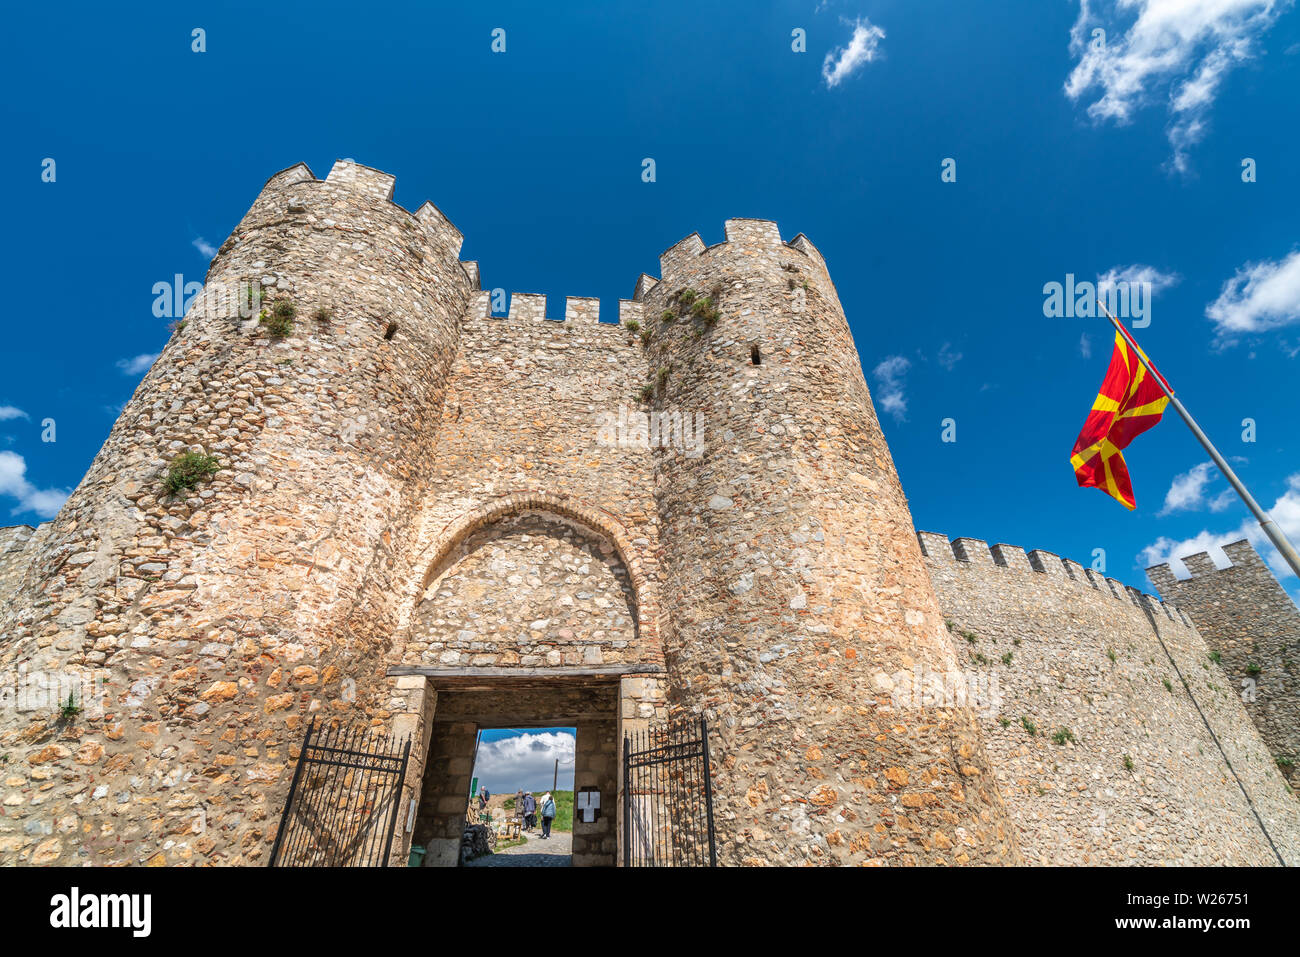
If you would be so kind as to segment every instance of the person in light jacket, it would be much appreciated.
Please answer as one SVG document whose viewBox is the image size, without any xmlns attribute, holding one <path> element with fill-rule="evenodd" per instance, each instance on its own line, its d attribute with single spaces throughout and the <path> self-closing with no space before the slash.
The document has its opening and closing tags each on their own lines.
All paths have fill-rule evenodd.
<svg viewBox="0 0 1300 957">
<path fill-rule="evenodd" d="M 543 797 L 541 805 L 543 828 L 542 839 L 549 839 L 552 822 L 556 815 L 556 806 L 551 794 L 548 791 Z"/>
</svg>

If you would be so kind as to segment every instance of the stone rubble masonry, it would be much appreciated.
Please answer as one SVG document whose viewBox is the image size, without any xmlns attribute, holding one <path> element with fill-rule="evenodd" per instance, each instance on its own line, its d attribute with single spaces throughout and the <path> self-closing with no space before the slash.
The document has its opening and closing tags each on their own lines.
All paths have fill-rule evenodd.
<svg viewBox="0 0 1300 957">
<path fill-rule="evenodd" d="M 1020 858 L 973 715 L 965 706 L 939 707 L 900 717 L 875 676 L 917 666 L 949 671 L 956 659 L 916 540 L 907 504 L 868 394 L 858 354 L 822 256 L 802 235 L 785 244 L 772 222 L 734 218 L 725 224 L 726 241 L 708 248 L 694 234 L 662 254 L 660 279 L 637 282 L 656 382 L 655 408 L 703 413 L 707 431 L 703 455 L 692 457 L 661 450 L 655 456 L 655 493 L 662 522 L 664 637 L 671 714 L 704 712 L 709 719 L 720 864 L 928 864 L 1015 863 Z M 710 299 L 720 319 L 695 318 L 681 296 L 688 290 Z"/>
<path fill-rule="evenodd" d="M 34 528 L 24 525 L 5 527 L 0 527 L 0 601 L 6 601 L 16 591 L 21 580 L 27 563 L 36 555 L 49 528 L 49 522 Z"/>
<path fill-rule="evenodd" d="M 554 666 L 591 666 L 640 661 L 657 655 L 638 646 L 635 624 L 634 598 L 630 580 L 611 543 L 590 537 L 571 525 L 530 513 L 511 517 L 467 537 L 444 562 L 450 566 L 427 590 L 416 612 L 417 626 L 405 648 L 402 665 L 435 667 Z"/>
<path fill-rule="evenodd" d="M 724 864 L 988 864 L 1046 860 L 1267 862 L 1257 827 L 1185 700 L 1159 686 L 1165 670 L 1137 608 L 1103 618 L 1125 595 L 1078 572 L 1057 603 L 1001 585 L 1041 578 L 1018 551 L 999 546 L 999 566 L 924 556 L 823 256 L 803 235 L 785 242 L 771 221 L 728 220 L 725 241 L 707 249 L 696 234 L 674 245 L 603 322 L 596 299 L 514 293 L 507 317 L 493 316 L 477 263 L 460 261 L 461 234 L 432 203 L 410 213 L 393 202 L 393 176 L 342 160 L 320 181 L 302 164 L 274 175 L 212 261 L 204 292 L 255 282 L 298 308 L 293 329 L 282 339 L 213 296 L 200 296 L 126 407 L 82 482 L 49 525 L 0 531 L 0 682 L 31 674 L 88 689 L 71 717 L 50 708 L 0 708 L 0 864 L 266 864 L 307 720 L 390 731 L 413 740 L 402 802 L 419 810 L 388 863 L 401 867 L 413 842 L 427 847 L 426 864 L 454 862 L 479 728 L 570 725 L 578 729 L 578 786 L 598 785 L 607 815 L 574 833 L 575 864 L 611 864 L 618 857 L 620 740 L 627 731 L 703 713 L 709 718 L 719 859 Z M 1043 625 L 1005 678 L 1018 707 L 1045 727 L 1075 725 L 1076 746 L 1022 740 L 963 700 L 899 706 L 898 674 L 956 672 L 980 649 L 952 639 L 943 616 L 1011 639 L 1021 600 Z M 1154 618 L 1285 853 L 1295 855 L 1295 807 L 1239 703 L 1211 666 L 1195 630 L 1161 610 Z M 221 471 L 174 498 L 160 488 L 168 461 L 184 450 L 214 455 Z M 639 441 L 639 418 L 671 423 L 658 442 Z M 1119 821 L 1103 841 L 1092 837 L 1102 811 Z M 1030 657 L 1053 683 L 1031 690 Z M 688 288 L 712 300 L 691 310 L 680 297 Z M 1122 776 L 1120 746 L 1136 765 Z"/>
<path fill-rule="evenodd" d="M 1300 611 L 1247 539 L 1222 546 L 1231 564 L 1219 570 L 1206 551 L 1181 559 L 1192 577 L 1178 580 L 1167 563 L 1147 569 L 1147 575 L 1165 600 L 1176 601 L 1192 620 L 1210 648 L 1219 654 L 1228 685 L 1240 693 L 1247 711 L 1283 772 L 1295 787 L 1300 785 Z"/>
<path fill-rule="evenodd" d="M 0 752 L 9 755 L 0 839 L 0 863 L 125 864 L 264 864 L 287 791 L 288 777 L 309 714 L 383 726 L 391 683 L 378 666 L 397 626 L 400 585 L 418 577 L 409 565 L 420 506 L 429 493 L 437 427 L 458 343 L 458 324 L 474 289 L 458 257 L 462 236 L 428 203 L 412 215 L 392 202 L 393 177 L 341 160 L 321 182 L 303 164 L 274 175 L 211 263 L 206 288 L 235 288 L 252 279 L 299 310 L 293 333 L 279 341 L 214 297 L 199 297 L 124 410 L 88 473 L 63 508 L 0 619 L 0 670 L 80 674 L 105 691 L 75 722 L 8 710 L 0 719 Z M 169 459 L 186 449 L 214 455 L 222 469 L 192 492 L 168 498 L 159 485 Z"/>
<path fill-rule="evenodd" d="M 1035 551 L 924 532 L 919 534 L 939 602 L 949 622 L 970 687 L 996 690 L 976 708 L 999 788 L 1009 810 L 1026 864 L 1276 865 L 1278 861 L 1242 792 L 1243 785 L 1286 863 L 1300 865 L 1300 805 L 1284 781 L 1241 702 L 1233 679 L 1210 658 L 1210 649 L 1182 608 L 1146 595 L 1049 552 Z M 900 703 L 907 704 L 916 684 L 899 675 Z"/>
</svg>

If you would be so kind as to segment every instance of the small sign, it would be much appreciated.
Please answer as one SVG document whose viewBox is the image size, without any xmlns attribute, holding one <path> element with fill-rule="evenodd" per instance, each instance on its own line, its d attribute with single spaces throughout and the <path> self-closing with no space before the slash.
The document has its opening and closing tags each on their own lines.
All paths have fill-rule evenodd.
<svg viewBox="0 0 1300 957">
<path fill-rule="evenodd" d="M 575 797 L 575 810 L 578 814 L 580 821 L 584 823 L 592 823 L 599 819 L 600 811 L 600 793 L 598 788 L 589 786 L 579 790 Z"/>
</svg>

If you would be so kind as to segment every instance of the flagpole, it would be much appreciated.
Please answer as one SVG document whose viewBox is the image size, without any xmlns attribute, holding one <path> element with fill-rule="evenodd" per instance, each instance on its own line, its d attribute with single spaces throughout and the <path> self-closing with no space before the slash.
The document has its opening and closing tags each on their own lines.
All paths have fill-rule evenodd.
<svg viewBox="0 0 1300 957">
<path fill-rule="evenodd" d="M 1120 334 L 1134 346 L 1135 353 L 1168 398 L 1180 416 L 1210 456 L 1215 465 L 1244 502 L 1274 546 L 1288 563 L 1296 574 L 1300 577 L 1300 557 L 1295 548 L 1264 510 L 1259 505 L 1165 381 L 1138 345 L 1135 339 L 1098 299 L 1098 305 Z"/>
</svg>

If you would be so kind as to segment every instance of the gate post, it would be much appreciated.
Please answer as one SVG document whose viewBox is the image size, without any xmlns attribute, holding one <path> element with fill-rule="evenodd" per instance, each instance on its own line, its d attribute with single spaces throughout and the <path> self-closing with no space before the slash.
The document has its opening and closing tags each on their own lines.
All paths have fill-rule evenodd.
<svg viewBox="0 0 1300 957">
<path fill-rule="evenodd" d="M 628 857 L 631 851 L 631 830 L 632 826 L 631 809 L 632 800 L 631 795 L 630 741 L 625 732 L 623 739 L 623 763 L 621 776 L 623 792 L 622 808 L 623 820 L 623 842 L 622 853 L 620 857 L 620 866 L 629 867 Z"/>
<path fill-rule="evenodd" d="M 713 808 L 713 798 L 711 780 L 711 763 L 706 719 L 703 712 L 700 716 L 700 728 L 703 759 L 703 772 L 710 862 L 710 867 L 717 867 L 715 831 Z"/>
<path fill-rule="evenodd" d="M 410 741 L 410 754 L 400 794 L 401 830 L 388 866 L 403 867 L 407 865 L 416 824 L 411 814 L 411 805 L 415 802 L 417 817 L 428 756 L 438 693 L 425 676 L 417 675 L 396 676 L 393 698 L 404 702 L 404 709 L 394 716 L 392 726 L 394 738 L 408 737 Z"/>
</svg>

